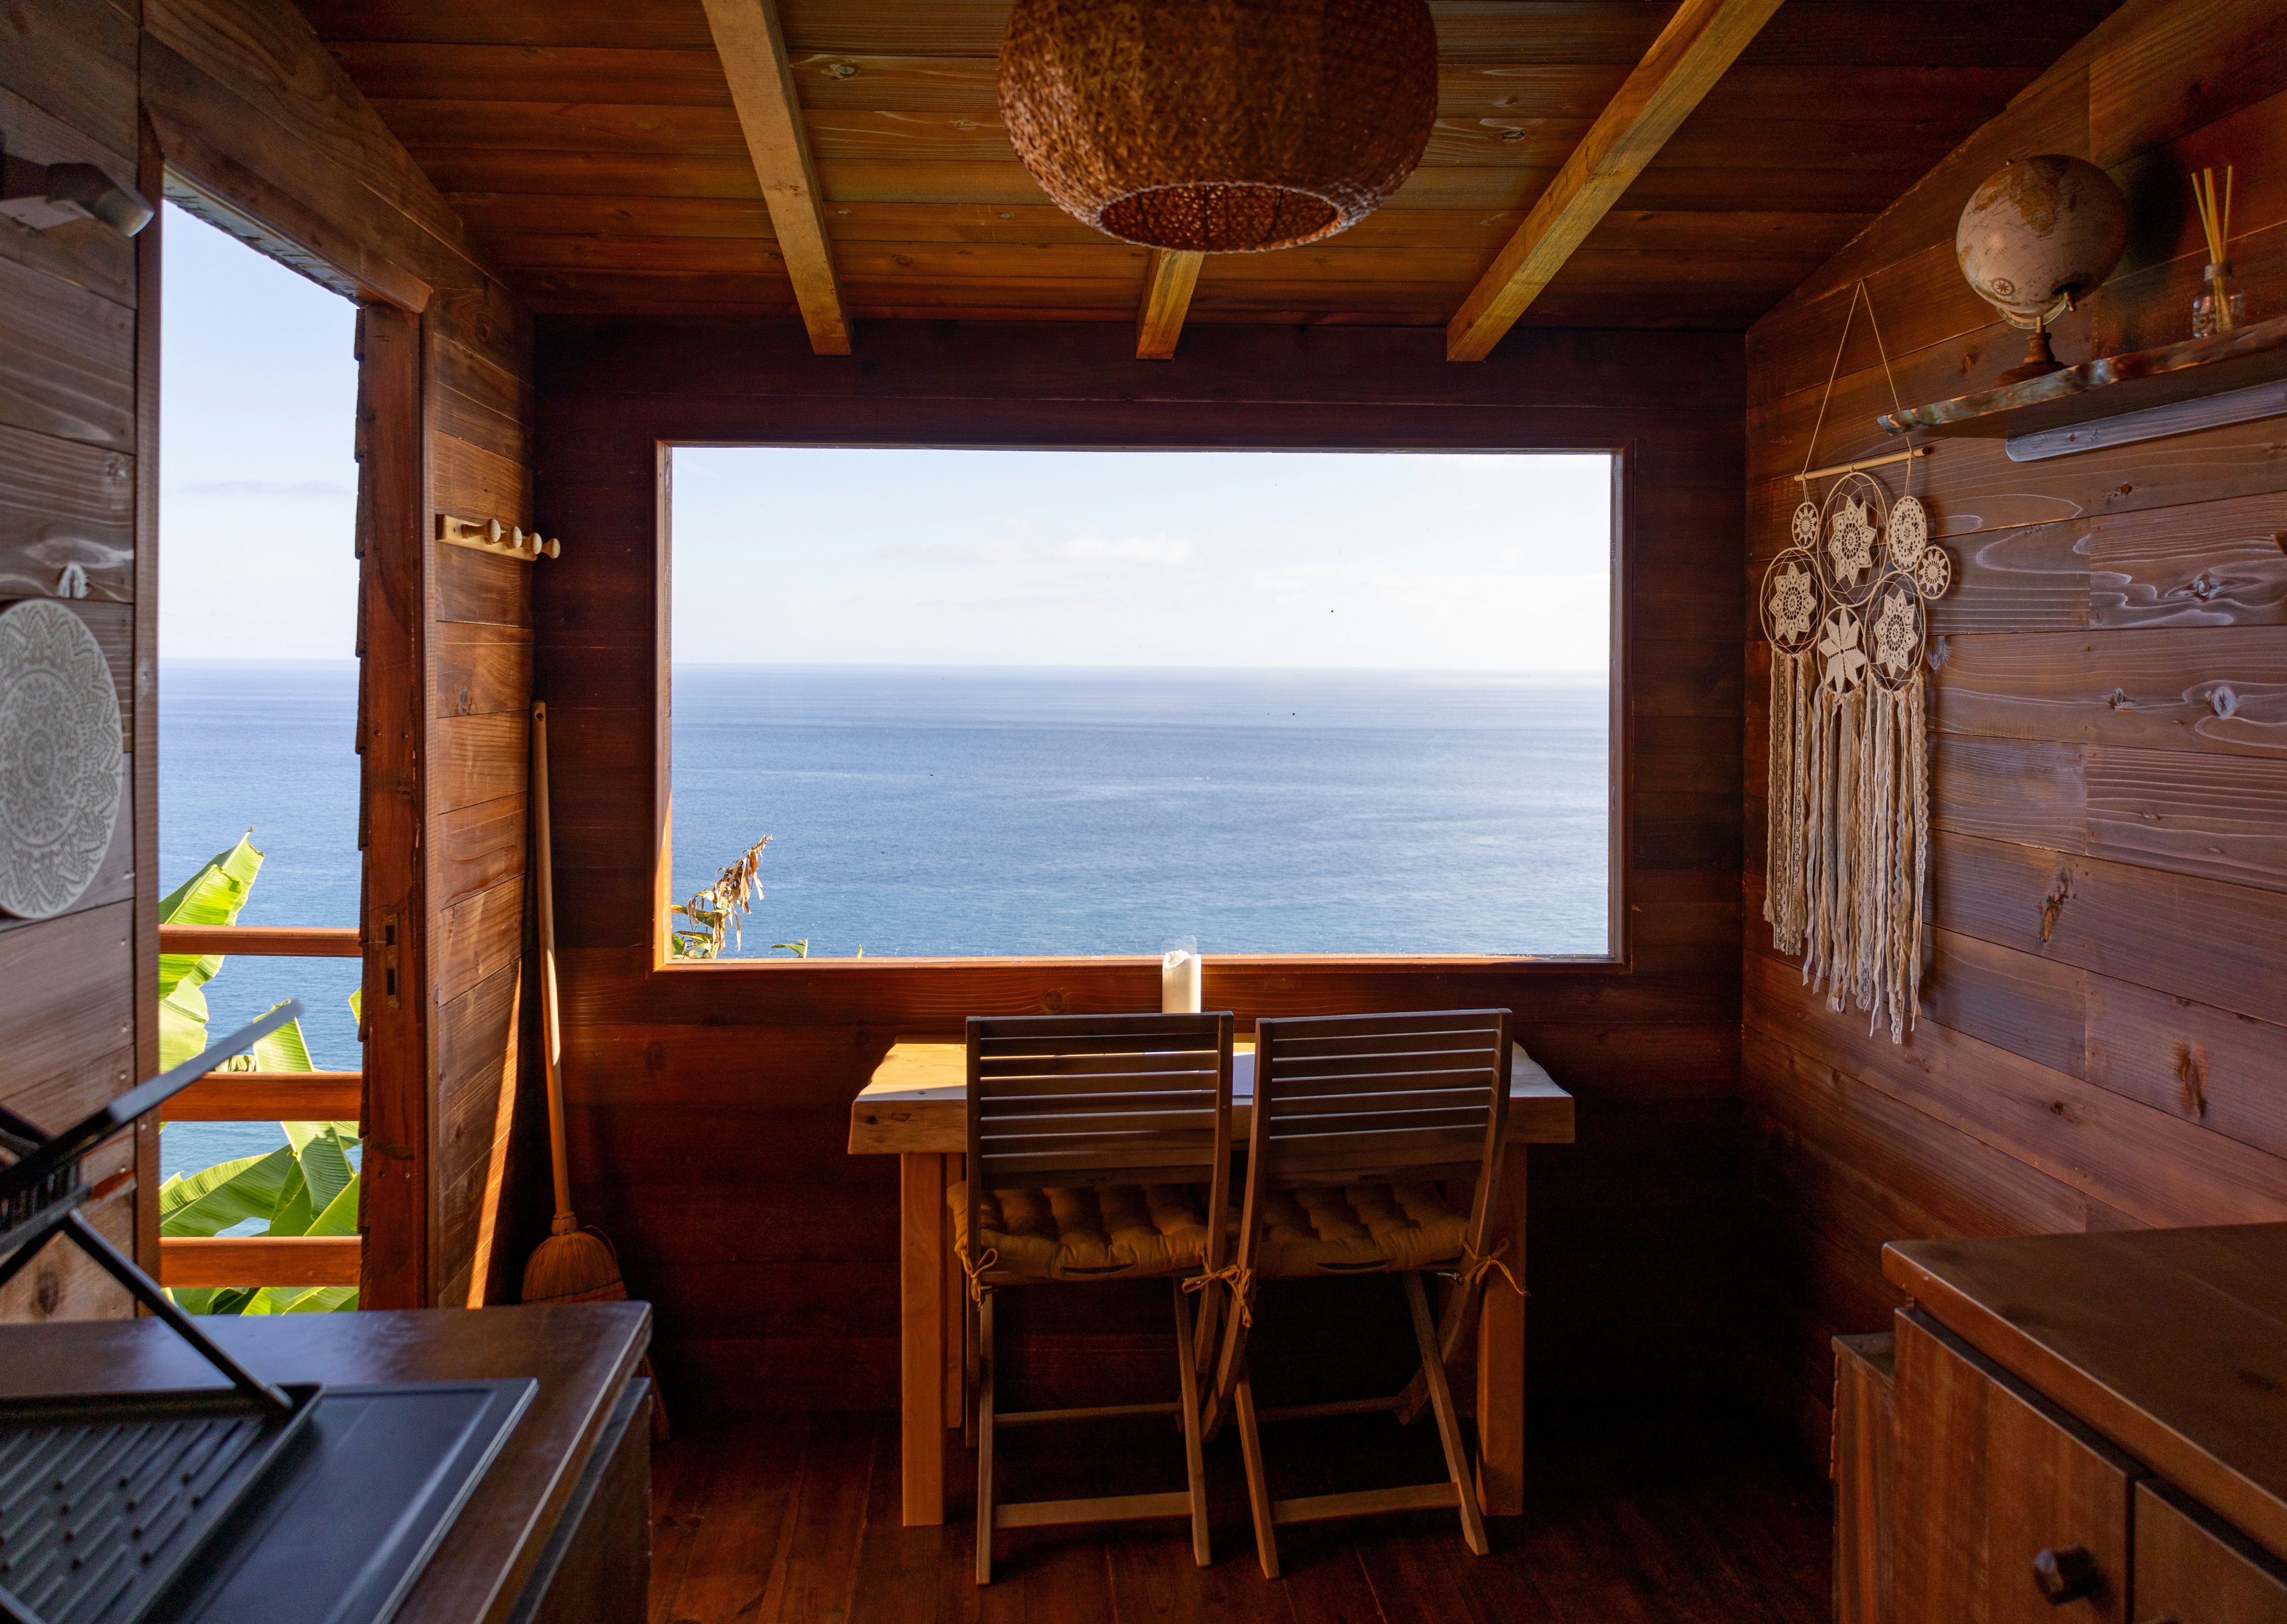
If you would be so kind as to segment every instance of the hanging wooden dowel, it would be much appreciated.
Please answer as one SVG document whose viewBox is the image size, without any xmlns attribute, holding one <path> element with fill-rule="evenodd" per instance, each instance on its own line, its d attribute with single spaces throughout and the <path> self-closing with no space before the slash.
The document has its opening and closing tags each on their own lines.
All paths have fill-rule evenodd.
<svg viewBox="0 0 2287 1624">
<path fill-rule="evenodd" d="M 1799 474 L 1795 477 L 1800 482 L 1863 471 L 1929 455 L 1932 447 L 1921 446 L 1879 457 L 1824 467 Z"/>
<path fill-rule="evenodd" d="M 560 541 L 526 532 L 515 525 L 503 526 L 499 520 L 474 521 L 439 513 L 437 522 L 438 540 L 530 562 L 542 556 L 552 558 L 560 556 Z"/>
</svg>

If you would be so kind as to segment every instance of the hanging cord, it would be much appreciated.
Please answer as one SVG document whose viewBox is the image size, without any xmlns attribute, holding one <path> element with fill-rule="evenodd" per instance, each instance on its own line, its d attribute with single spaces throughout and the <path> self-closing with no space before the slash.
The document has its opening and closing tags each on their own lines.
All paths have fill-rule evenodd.
<svg viewBox="0 0 2287 1624">
<path fill-rule="evenodd" d="M 1864 299 L 1895 413 L 1903 414 L 1903 406 L 1865 280 L 1862 279 L 1853 287 L 1852 298 L 1814 424 L 1813 431 L 1806 446 L 1806 458 L 1798 479 L 1807 488 L 1808 477 L 1815 458 L 1816 442 L 1839 373 L 1857 307 Z M 1912 457 L 1907 458 L 1904 494 L 1911 495 Z"/>
<path fill-rule="evenodd" d="M 1220 1282 L 1231 1290 L 1242 1325 L 1252 1329 L 1252 1303 L 1254 1293 L 1254 1277 L 1252 1270 L 1235 1262 L 1222 1268 L 1183 1279 L 1179 1283 L 1185 1293 L 1204 1292 L 1212 1283 Z"/>
<path fill-rule="evenodd" d="M 981 1305 L 985 1294 L 993 1289 L 982 1277 L 998 1262 L 997 1249 L 989 1247 L 972 1263 L 965 1243 L 956 1248 L 956 1257 L 967 1278 L 969 1299 L 972 1303 Z"/>
<path fill-rule="evenodd" d="M 1451 1277 L 1464 1292 L 1480 1287 L 1491 1273 L 1497 1272 L 1507 1279 L 1511 1288 L 1521 1297 L 1528 1294 L 1503 1257 L 1508 1247 L 1508 1241 L 1503 1240 L 1485 1252 L 1476 1252 L 1464 1242 L 1460 1268 L 1452 1272 Z"/>
</svg>

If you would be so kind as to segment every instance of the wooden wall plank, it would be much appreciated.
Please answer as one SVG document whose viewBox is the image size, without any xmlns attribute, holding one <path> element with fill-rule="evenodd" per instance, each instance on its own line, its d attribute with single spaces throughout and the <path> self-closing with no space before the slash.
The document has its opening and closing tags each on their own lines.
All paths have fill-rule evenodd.
<svg viewBox="0 0 2287 1624">
<path fill-rule="evenodd" d="M 529 527 L 533 524 L 528 472 L 522 465 L 503 455 L 452 434 L 435 434 L 431 445 L 431 500 L 435 511 L 479 521 L 496 519 L 503 524 Z"/>
<path fill-rule="evenodd" d="M 39 271 L 0 257 L 0 424 L 77 441 L 111 452 L 134 451 L 133 310 Z"/>
<path fill-rule="evenodd" d="M 440 548 L 437 556 L 436 612 L 439 623 L 462 623 L 528 627 L 531 623 L 531 565 L 519 561 L 463 548 Z"/>
<path fill-rule="evenodd" d="M 2088 524 L 2085 553 L 2091 595 L 2087 624 L 2093 628 L 2163 626 L 2276 625 L 2287 619 L 2287 495 L 2265 492 L 2252 496 L 2101 517 Z"/>
<path fill-rule="evenodd" d="M 41 5 L 12 7 L 0 14 L 0 84 L 122 159 L 131 174 L 138 148 L 136 113 L 136 30 L 133 17 L 107 0 L 51 0 Z"/>
<path fill-rule="evenodd" d="M 520 710 L 512 713 L 447 716 L 432 723 L 432 753 L 430 761 L 431 805 L 435 816 L 518 794 L 525 788 L 528 771 L 526 753 L 530 724 L 528 714 Z"/>
<path fill-rule="evenodd" d="M 1964 636 L 1945 639 L 1933 723 L 1943 732 L 2150 749 L 2276 757 L 2287 752 L 2287 627 L 2257 626 Z"/>
<path fill-rule="evenodd" d="M 525 907 L 523 876 L 520 871 L 513 878 L 438 909 L 432 958 L 432 972 L 436 995 L 440 1002 L 448 1001 L 515 963 L 521 950 Z"/>
<path fill-rule="evenodd" d="M 0 597 L 56 595 L 64 567 L 77 563 L 84 577 L 88 599 L 127 602 L 134 597 L 135 459 L 128 454 L 0 425 Z"/>
<path fill-rule="evenodd" d="M 1922 1016 L 2072 1076 L 2086 1076 L 2087 977 L 2081 969 L 1941 927 L 1932 932 L 1932 960 L 1923 995 Z"/>
<path fill-rule="evenodd" d="M 2093 855 L 2287 892 L 2287 761 L 2105 748 L 2091 752 L 2086 769 L 2087 849 Z"/>
<path fill-rule="evenodd" d="M 1940 923 L 1990 942 L 2266 1019 L 2287 1017 L 2287 911 L 2270 892 L 2024 846 L 1964 836 L 1939 835 L 1932 842 L 1932 868 Z"/>
<path fill-rule="evenodd" d="M 438 674 L 434 713 L 440 717 L 526 712 L 531 700 L 532 637 L 527 629 L 491 625 L 459 623 L 439 619 L 437 635 Z M 519 561 L 510 560 L 512 566 L 529 568 Z"/>
<path fill-rule="evenodd" d="M 434 839 L 437 846 L 438 901 L 441 908 L 525 872 L 527 814 L 526 797 L 520 793 L 452 810 L 436 819 Z"/>
<path fill-rule="evenodd" d="M 1777 1005 L 1767 998 L 1791 979 L 1784 966 L 1758 958 L 1748 964 L 1752 1029 L 1768 1029 L 1817 1062 L 1842 1069 L 2098 1201 L 2153 1225 L 2278 1221 L 2287 1211 L 2287 1162 L 2187 1123 L 2179 1116 L 2054 1071 L 1972 1037 L 1931 1027 L 1905 1046 L 1866 1036 L 1862 1026 L 1799 1002 Z"/>
<path fill-rule="evenodd" d="M 7 1104 L 52 1131 L 92 1112 L 135 1080 L 126 1074 L 135 1035 L 135 997 L 130 976 L 133 904 L 119 903 L 0 934 L 0 984 L 10 995 L 0 1002 L 0 1052 L 9 1055 Z"/>
<path fill-rule="evenodd" d="M 2287 1029 L 2110 977 L 2086 977 L 2086 1044 L 2088 1078 L 2093 1082 L 2280 1157 L 2287 1157 L 2287 1088 L 2282 1085 L 2280 1063 L 2287 1046 Z"/>
</svg>

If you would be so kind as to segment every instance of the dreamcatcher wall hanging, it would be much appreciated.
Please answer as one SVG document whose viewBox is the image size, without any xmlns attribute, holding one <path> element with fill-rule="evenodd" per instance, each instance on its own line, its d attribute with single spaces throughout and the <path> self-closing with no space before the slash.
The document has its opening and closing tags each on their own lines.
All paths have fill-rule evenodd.
<svg viewBox="0 0 2287 1624">
<path fill-rule="evenodd" d="M 1926 649 L 1928 604 L 1951 586 L 1951 559 L 1930 540 L 1928 513 L 1911 491 L 1916 452 L 1813 472 L 1808 450 L 1788 547 L 1769 566 L 1761 590 L 1761 621 L 1771 648 L 1768 879 L 1764 912 L 1778 951 L 1804 954 L 1804 981 L 1825 990 L 1830 1009 L 1843 1011 L 1851 998 L 1898 1043 L 1918 1013 L 1929 837 Z M 1894 503 L 1871 469 L 1903 463 L 1903 492 Z M 1842 354 L 1840 344 L 1810 441 L 1814 450 Z M 1873 327 L 1872 300 L 1860 282 L 1845 320 L 1843 344 L 1862 297 Z M 1813 485 L 1831 477 L 1822 500 Z"/>
</svg>

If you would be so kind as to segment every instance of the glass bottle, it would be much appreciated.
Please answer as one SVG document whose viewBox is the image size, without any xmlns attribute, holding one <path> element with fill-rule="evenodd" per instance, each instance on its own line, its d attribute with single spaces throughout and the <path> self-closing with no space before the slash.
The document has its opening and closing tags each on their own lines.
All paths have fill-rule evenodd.
<svg viewBox="0 0 2287 1624">
<path fill-rule="evenodd" d="M 2210 263 L 2204 271 L 2204 285 L 2196 298 L 2193 309 L 2193 335 L 2205 338 L 2246 325 L 2245 296 L 2236 289 L 2230 261 Z"/>
</svg>

